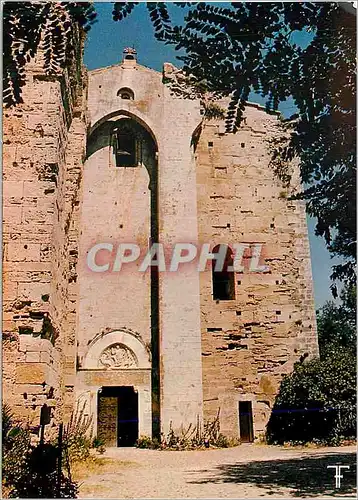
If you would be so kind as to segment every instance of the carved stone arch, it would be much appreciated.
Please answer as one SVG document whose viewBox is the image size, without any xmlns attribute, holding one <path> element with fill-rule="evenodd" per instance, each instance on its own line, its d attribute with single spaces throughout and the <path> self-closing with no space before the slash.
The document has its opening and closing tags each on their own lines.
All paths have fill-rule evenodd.
<svg viewBox="0 0 358 500">
<path fill-rule="evenodd" d="M 149 350 L 142 340 L 140 335 L 128 329 L 122 328 L 117 330 L 105 331 L 95 337 L 89 344 L 87 352 L 84 358 L 83 367 L 85 369 L 140 369 L 151 368 L 151 362 Z"/>
</svg>

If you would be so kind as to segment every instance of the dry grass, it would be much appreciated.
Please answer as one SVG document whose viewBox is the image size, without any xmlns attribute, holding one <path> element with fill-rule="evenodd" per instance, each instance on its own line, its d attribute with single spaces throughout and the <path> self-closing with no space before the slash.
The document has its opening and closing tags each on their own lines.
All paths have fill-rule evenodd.
<svg viewBox="0 0 358 500">
<path fill-rule="evenodd" d="M 137 464 L 133 462 L 103 457 L 91 456 L 90 458 L 82 462 L 77 462 L 72 467 L 72 475 L 74 480 L 79 483 L 80 491 L 79 498 L 116 498 L 118 494 L 117 488 L 115 488 L 115 492 L 113 492 L 113 481 L 111 481 L 111 475 L 116 474 L 122 470 Z"/>
<path fill-rule="evenodd" d="M 119 469 L 132 466 L 134 465 L 134 462 L 112 459 L 113 458 L 97 457 L 91 457 L 85 461 L 81 462 L 76 462 L 71 468 L 72 476 L 75 481 L 80 482 L 90 477 L 97 475 L 117 472 Z"/>
<path fill-rule="evenodd" d="M 111 491 L 111 487 L 109 486 L 99 484 L 97 485 L 85 485 L 81 487 L 80 496 L 80 498 L 91 498 L 95 499 L 104 498 L 114 498 L 112 497 L 111 496 L 112 492 Z"/>
</svg>

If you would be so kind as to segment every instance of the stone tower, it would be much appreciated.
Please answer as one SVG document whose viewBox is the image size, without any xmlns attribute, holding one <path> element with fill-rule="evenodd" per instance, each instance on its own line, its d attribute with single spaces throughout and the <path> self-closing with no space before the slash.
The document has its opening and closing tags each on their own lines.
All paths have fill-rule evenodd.
<svg viewBox="0 0 358 500">
<path fill-rule="evenodd" d="M 5 395 L 14 395 L 18 410 L 31 407 L 27 402 L 30 394 L 34 421 L 42 400 L 57 399 L 57 419 L 66 417 L 77 400 L 93 416 L 96 431 L 110 445 L 132 445 L 138 436 L 156 434 L 219 416 L 222 433 L 248 441 L 264 432 L 281 379 L 300 357 L 318 354 L 305 210 L 301 202 L 289 200 L 290 189 L 297 187 L 297 166 L 292 165 L 292 182 L 289 190 L 277 179 L 271 165 L 270 140 L 281 133 L 279 118 L 255 104 L 248 104 L 242 128 L 235 134 L 227 134 L 222 119 L 205 120 L 201 100 L 174 90 L 186 87 L 182 74 L 171 65 L 164 65 L 164 75 L 173 85 L 165 85 L 162 74 L 138 64 L 136 50 L 128 48 L 119 64 L 91 71 L 83 77 L 85 96 L 79 108 L 74 107 L 67 128 L 60 85 L 30 76 L 25 109 L 9 118 L 9 126 L 20 123 L 35 151 L 25 154 L 24 135 L 4 148 L 9 156 L 4 189 L 6 290 L 5 300 L 8 337 Z M 177 271 L 171 271 L 168 259 L 176 244 L 188 244 L 199 250 L 196 260 L 180 265 Z M 146 255 L 160 244 L 167 264 L 142 266 Z M 211 268 L 222 247 L 226 250 L 223 269 L 217 273 Z M 206 245 L 209 258 L 203 269 L 198 271 L 198 255 Z M 236 245 L 241 244 L 242 260 L 232 270 Z M 56 339 L 47 338 L 44 333 L 51 323 L 58 332 Z M 120 251 L 132 244 L 132 259 Z M 56 160 L 47 159 L 52 142 Z M 43 89 L 35 97 L 31 84 Z"/>
</svg>

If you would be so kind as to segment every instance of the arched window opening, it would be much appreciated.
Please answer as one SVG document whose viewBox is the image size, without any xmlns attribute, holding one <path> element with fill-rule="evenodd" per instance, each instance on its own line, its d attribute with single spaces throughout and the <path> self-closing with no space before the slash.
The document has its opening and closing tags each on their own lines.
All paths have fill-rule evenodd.
<svg viewBox="0 0 358 500">
<path fill-rule="evenodd" d="M 225 245 L 218 245 L 213 249 L 212 253 L 218 254 L 221 246 L 226 248 L 225 257 L 223 265 L 222 270 L 218 271 L 215 271 L 216 260 L 212 260 L 212 272 L 213 294 L 213 300 L 235 300 L 235 275 L 234 271 L 229 270 L 233 265 L 233 255 L 231 249 Z"/>
<path fill-rule="evenodd" d="M 119 90 L 118 89 L 117 96 L 124 100 L 134 100 L 134 94 L 132 90 L 128 88 L 123 88 Z"/>
</svg>

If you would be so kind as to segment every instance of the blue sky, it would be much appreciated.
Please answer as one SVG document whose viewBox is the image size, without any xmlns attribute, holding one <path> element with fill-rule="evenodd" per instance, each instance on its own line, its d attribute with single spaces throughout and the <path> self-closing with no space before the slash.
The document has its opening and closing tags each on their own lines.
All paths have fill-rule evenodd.
<svg viewBox="0 0 358 500">
<path fill-rule="evenodd" d="M 89 70 L 121 63 L 123 47 L 134 46 L 138 53 L 139 63 L 160 71 L 164 62 L 176 63 L 176 53 L 172 46 L 167 46 L 155 40 L 152 27 L 144 4 L 138 5 L 129 17 L 120 22 L 113 22 L 112 17 L 113 3 L 109 2 L 94 3 L 98 14 L 98 20 L 92 27 L 89 33 L 85 49 L 85 63 Z M 309 219 L 308 224 L 310 243 L 316 307 L 320 307 L 326 300 L 333 300 L 329 289 L 330 283 L 329 276 L 331 272 L 332 260 L 326 249 L 323 239 L 314 236 L 314 221 Z M 180 22 L 184 10 L 173 7 L 172 12 L 173 21 Z M 292 104 L 287 102 L 282 104 L 282 113 L 291 114 L 294 110 Z M 309 35 L 296 39 L 296 43 L 305 44 Z M 263 103 L 261 96 L 251 96 L 250 100 Z"/>
</svg>

